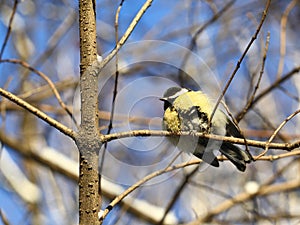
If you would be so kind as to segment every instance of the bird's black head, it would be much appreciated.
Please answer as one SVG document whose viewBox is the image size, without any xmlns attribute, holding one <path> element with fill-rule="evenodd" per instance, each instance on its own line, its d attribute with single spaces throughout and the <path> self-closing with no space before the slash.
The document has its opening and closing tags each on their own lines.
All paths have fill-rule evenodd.
<svg viewBox="0 0 300 225">
<path fill-rule="evenodd" d="M 188 89 L 179 87 L 172 87 L 168 89 L 167 89 L 164 94 L 162 99 L 161 97 L 160 100 L 164 101 L 164 110 L 165 110 L 172 105 L 175 99 L 182 94 L 183 94 L 189 91 Z"/>
</svg>

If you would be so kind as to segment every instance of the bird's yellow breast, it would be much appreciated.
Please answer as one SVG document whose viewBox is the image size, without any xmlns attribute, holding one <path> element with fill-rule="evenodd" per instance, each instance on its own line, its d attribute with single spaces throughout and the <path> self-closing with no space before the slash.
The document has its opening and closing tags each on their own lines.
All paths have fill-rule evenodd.
<svg viewBox="0 0 300 225">
<path fill-rule="evenodd" d="M 172 132 L 176 132 L 175 133 L 180 131 L 180 122 L 178 117 L 178 113 L 170 108 L 167 108 L 164 115 L 164 122 L 163 124 L 165 129 L 166 129 Z"/>
</svg>

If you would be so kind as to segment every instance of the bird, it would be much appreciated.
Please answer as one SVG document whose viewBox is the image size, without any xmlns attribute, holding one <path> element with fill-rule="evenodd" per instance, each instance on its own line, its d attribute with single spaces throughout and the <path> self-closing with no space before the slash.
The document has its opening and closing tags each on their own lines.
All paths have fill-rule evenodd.
<svg viewBox="0 0 300 225">
<path fill-rule="evenodd" d="M 214 109 L 215 105 L 208 95 L 199 90 L 200 91 L 194 91 L 190 89 L 179 87 L 170 87 L 165 92 L 160 100 L 164 102 L 164 114 L 162 124 L 163 129 L 173 133 L 188 132 L 193 133 L 200 132 L 208 134 L 213 134 L 225 136 L 230 136 L 239 138 L 243 138 L 243 136 L 238 128 L 232 121 L 221 109 L 217 108 L 211 121 L 211 115 Z M 191 153 L 205 162 L 215 167 L 219 167 L 219 162 L 213 151 L 218 150 L 230 160 L 236 167 L 240 171 L 244 172 L 246 168 L 246 164 L 252 162 L 253 158 L 249 152 L 245 150 L 242 150 L 237 146 L 231 143 L 208 139 L 200 138 L 194 135 L 187 136 L 168 136 L 169 141 L 176 146 L 179 150 Z"/>
</svg>

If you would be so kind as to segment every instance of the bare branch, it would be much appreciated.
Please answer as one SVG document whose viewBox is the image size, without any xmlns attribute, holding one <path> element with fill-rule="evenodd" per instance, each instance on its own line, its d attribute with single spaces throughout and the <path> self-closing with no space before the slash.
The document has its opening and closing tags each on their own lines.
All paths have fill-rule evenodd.
<svg viewBox="0 0 300 225">
<path fill-rule="evenodd" d="M 188 136 L 192 135 L 196 136 L 200 138 L 211 139 L 219 141 L 229 142 L 235 144 L 243 145 L 245 144 L 245 140 L 241 138 L 222 136 L 211 134 L 198 133 L 192 134 L 189 132 L 172 133 L 167 131 L 151 130 L 132 130 L 132 131 L 116 133 L 107 135 L 104 135 L 100 137 L 102 142 L 107 142 L 113 140 L 122 138 L 126 138 L 136 136 Z M 288 150 L 289 151 L 299 147 L 300 145 L 300 140 L 299 142 L 289 143 L 270 143 L 268 148 L 284 150 Z M 266 142 L 262 141 L 258 141 L 254 140 L 246 139 L 248 146 L 251 146 L 261 148 L 265 148 L 267 144 Z"/>
<path fill-rule="evenodd" d="M 251 199 L 256 196 L 260 196 L 269 195 L 274 193 L 290 191 L 296 189 L 300 187 L 300 179 L 296 179 L 285 182 L 276 184 L 268 185 L 264 185 L 260 186 L 256 193 L 252 193 L 244 192 L 236 195 L 236 196 L 231 199 L 226 200 L 208 212 L 205 216 L 198 219 L 190 223 L 186 224 L 187 225 L 193 225 L 200 224 L 211 221 L 213 217 L 229 209 L 237 204 L 240 204 Z"/>
<path fill-rule="evenodd" d="M 4 41 L 1 48 L 0 53 L 0 60 L 1 60 L 6 46 L 10 35 L 11 33 L 12 26 L 13 20 L 14 19 L 17 8 L 17 6 L 19 2 L 18 0 L 15 0 L 14 3 L 11 15 L 9 20 L 7 32 L 5 36 Z"/>
<path fill-rule="evenodd" d="M 285 10 L 283 14 L 281 19 L 280 36 L 280 57 L 278 65 L 277 74 L 277 79 L 279 79 L 281 74 L 282 74 L 284 65 L 284 59 L 286 52 L 286 29 L 288 18 L 288 16 L 290 12 L 296 5 L 298 1 L 299 0 L 292 0 L 288 5 Z"/>
<path fill-rule="evenodd" d="M 102 216 L 99 221 L 103 221 L 108 214 L 113 208 L 116 205 L 123 199 L 132 192 L 138 188 L 143 184 L 152 179 L 165 173 L 175 170 L 185 167 L 189 165 L 194 165 L 200 162 L 198 161 L 192 161 L 194 162 L 189 162 L 175 165 L 161 170 L 156 171 L 146 176 L 142 179 L 137 182 L 126 190 L 121 194 L 114 199 L 105 209 L 103 212 Z"/>
<path fill-rule="evenodd" d="M 290 78 L 294 75 L 300 72 L 300 66 L 297 66 L 289 72 L 280 78 L 278 79 L 271 85 L 267 88 L 260 92 L 257 96 L 251 103 L 248 107 L 249 109 L 253 107 L 259 100 L 268 94 L 276 88 L 279 87 L 280 84 L 284 82 Z M 242 111 L 237 114 L 237 117 L 238 119 L 243 112 Z"/>
<path fill-rule="evenodd" d="M 299 113 L 300 113 L 300 110 L 298 110 L 296 111 L 286 118 L 278 127 L 274 132 L 272 135 L 266 143 L 266 145 L 265 149 L 262 153 L 257 156 L 257 158 L 259 158 L 267 153 L 267 152 L 269 148 L 269 146 L 272 141 L 278 133 L 286 123 Z"/>
<path fill-rule="evenodd" d="M 214 108 L 211 115 L 210 120 L 211 122 L 212 117 L 213 117 L 216 110 L 226 92 L 229 87 L 239 68 L 241 63 L 248 52 L 250 48 L 256 39 L 264 22 L 268 12 L 270 6 L 271 0 L 268 0 L 265 7 L 261 20 L 255 32 L 247 46 L 246 46 L 245 50 L 240 58 L 237 63 L 235 68 L 225 86 L 221 94 L 218 99 Z"/>
<path fill-rule="evenodd" d="M 124 44 L 127 40 L 140 20 L 146 11 L 151 5 L 153 1 L 154 0 L 147 0 L 136 15 L 135 17 L 130 24 L 128 28 L 115 47 L 107 57 L 101 62 L 100 69 L 104 67 L 116 54 Z"/>
<path fill-rule="evenodd" d="M 48 76 L 40 71 L 31 66 L 27 63 L 21 60 L 15 59 L 2 59 L 4 60 L 0 60 L 0 64 L 2 62 L 6 62 L 11 63 L 18 64 L 28 69 L 36 74 L 45 80 L 49 86 L 58 101 L 60 105 L 67 113 L 72 119 L 75 124 L 77 125 L 77 123 L 72 113 L 64 103 L 61 98 L 59 93 L 54 84 Z"/>
<path fill-rule="evenodd" d="M 270 33 L 268 33 L 265 45 L 264 53 L 263 55 L 261 69 L 258 80 L 257 81 L 256 85 L 251 96 L 246 104 L 246 105 L 242 111 L 242 112 L 237 119 L 238 123 L 241 120 L 248 110 L 249 109 L 259 87 L 259 85 L 261 81 L 262 76 L 264 72 L 264 69 L 266 58 L 269 45 L 270 37 Z"/>
<path fill-rule="evenodd" d="M 32 113 L 50 125 L 54 127 L 64 134 L 72 138 L 73 139 L 75 139 L 76 133 L 71 129 L 62 124 L 55 120 L 50 117 L 41 111 L 15 95 L 1 88 L 0 89 L 0 95 L 1 95 L 13 102 Z"/>
</svg>

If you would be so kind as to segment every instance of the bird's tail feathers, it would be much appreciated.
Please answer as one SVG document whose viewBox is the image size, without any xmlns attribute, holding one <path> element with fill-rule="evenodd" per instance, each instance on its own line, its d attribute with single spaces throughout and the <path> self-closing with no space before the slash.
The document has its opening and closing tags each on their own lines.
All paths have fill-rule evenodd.
<svg viewBox="0 0 300 225">
<path fill-rule="evenodd" d="M 251 155 L 247 152 L 242 150 L 236 146 L 230 143 L 226 143 L 224 142 L 221 147 L 220 149 L 221 153 L 225 155 L 240 171 L 245 171 L 246 167 L 246 163 L 250 163 L 252 160 L 253 159 Z"/>
<path fill-rule="evenodd" d="M 204 154 L 196 151 L 196 152 L 193 154 L 197 157 L 201 159 L 205 162 L 215 167 L 219 167 L 219 163 L 218 160 L 215 155 L 211 152 L 205 152 Z"/>
</svg>

